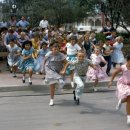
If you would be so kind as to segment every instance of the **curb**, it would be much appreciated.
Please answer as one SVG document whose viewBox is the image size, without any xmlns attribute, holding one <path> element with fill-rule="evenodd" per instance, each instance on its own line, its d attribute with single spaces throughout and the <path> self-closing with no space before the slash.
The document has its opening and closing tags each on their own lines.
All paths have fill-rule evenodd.
<svg viewBox="0 0 130 130">
<path fill-rule="evenodd" d="M 0 87 L 0 92 L 6 92 L 21 91 L 27 91 L 42 92 L 49 92 L 49 86 L 42 84 L 38 85 L 40 84 L 29 85 L 25 84 L 23 85 L 11 85 L 13 86 L 6 85 L 8 86 L 4 85 L 3 87 Z M 90 91 L 88 90 L 92 91 L 92 87 L 94 82 L 86 82 L 85 85 L 85 86 L 84 90 L 86 91 Z M 103 81 L 105 82 L 99 82 L 98 86 L 96 87 L 106 87 L 107 89 L 108 85 L 108 81 Z M 64 87 L 63 88 L 63 89 L 68 90 L 72 90 L 72 88 L 69 82 L 67 83 L 66 83 Z M 113 81 L 113 86 L 116 86 L 116 81 Z"/>
</svg>

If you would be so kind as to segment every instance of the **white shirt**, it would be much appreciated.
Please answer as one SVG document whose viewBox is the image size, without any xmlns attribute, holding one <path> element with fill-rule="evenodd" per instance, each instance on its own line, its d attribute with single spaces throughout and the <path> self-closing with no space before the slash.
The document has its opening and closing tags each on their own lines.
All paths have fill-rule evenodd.
<svg viewBox="0 0 130 130">
<path fill-rule="evenodd" d="M 92 61 L 92 64 L 97 65 L 101 64 L 99 63 L 103 61 L 105 62 L 105 60 L 103 56 L 101 54 L 97 55 L 94 53 L 90 55 L 92 56 L 90 57 Z"/>
<path fill-rule="evenodd" d="M 103 47 L 105 50 L 106 51 L 110 51 L 111 49 L 111 45 L 108 45 L 104 44 Z M 110 56 L 112 54 L 104 54 L 103 52 L 103 56 Z"/>
<path fill-rule="evenodd" d="M 39 26 L 42 28 L 47 28 L 49 25 L 48 21 L 46 20 L 41 20 Z"/>
<path fill-rule="evenodd" d="M 81 50 L 81 47 L 77 44 L 71 45 L 71 43 L 67 43 L 66 45 L 67 51 L 67 55 L 73 55 L 77 54 L 77 51 Z"/>
</svg>

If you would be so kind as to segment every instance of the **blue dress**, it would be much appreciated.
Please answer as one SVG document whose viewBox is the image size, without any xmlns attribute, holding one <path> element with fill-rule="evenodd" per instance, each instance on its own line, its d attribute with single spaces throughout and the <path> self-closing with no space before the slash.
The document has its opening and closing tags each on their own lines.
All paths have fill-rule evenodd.
<svg viewBox="0 0 130 130">
<path fill-rule="evenodd" d="M 119 64 L 120 63 L 124 63 L 125 60 L 124 57 L 122 50 L 123 46 L 123 43 L 119 43 L 117 42 L 113 44 L 113 48 L 114 48 L 111 58 L 112 56 L 112 62 Z"/>
<path fill-rule="evenodd" d="M 39 71 L 42 72 L 43 70 L 43 63 L 45 56 L 47 53 L 48 52 L 50 51 L 47 49 L 46 50 L 40 49 L 38 52 L 38 56 L 36 60 L 37 60 L 37 63 L 39 63 L 40 67 Z"/>
<path fill-rule="evenodd" d="M 21 65 L 18 67 L 20 68 L 22 72 L 24 72 L 30 69 L 34 70 L 34 66 L 35 68 L 34 63 L 34 59 L 32 57 L 26 60 L 23 60 L 22 58 Z M 31 47 L 30 50 L 27 50 L 23 49 L 22 54 L 24 56 L 28 56 L 33 54 L 34 50 L 35 49 Z"/>
</svg>

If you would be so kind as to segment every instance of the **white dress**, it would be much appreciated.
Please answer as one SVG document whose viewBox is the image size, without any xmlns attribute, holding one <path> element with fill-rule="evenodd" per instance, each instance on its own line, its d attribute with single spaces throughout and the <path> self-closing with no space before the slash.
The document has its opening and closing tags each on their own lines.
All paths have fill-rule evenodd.
<svg viewBox="0 0 130 130">
<path fill-rule="evenodd" d="M 22 51 L 22 49 L 15 44 L 14 47 L 11 47 L 10 44 L 6 46 L 8 51 L 9 51 L 9 53 L 7 57 L 9 66 L 17 66 L 19 64 L 21 57 L 22 56 L 18 56 L 14 55 L 17 54 L 17 53 Z"/>
<path fill-rule="evenodd" d="M 117 42 L 113 44 L 113 48 L 114 48 L 112 55 L 112 62 L 120 64 L 118 63 L 124 63 L 124 56 L 122 52 L 123 44 L 124 43 L 119 43 Z"/>
<path fill-rule="evenodd" d="M 96 68 L 89 67 L 87 74 L 87 78 L 90 80 L 97 80 L 95 79 L 101 80 L 107 77 L 107 76 L 106 72 L 102 69 L 102 66 L 101 68 L 99 64 L 103 61 L 105 61 L 105 60 L 102 55 L 96 55 L 95 53 L 93 54 L 92 54 L 90 58 L 91 58 L 92 62 L 93 65 L 94 63 L 95 67 Z"/>
</svg>

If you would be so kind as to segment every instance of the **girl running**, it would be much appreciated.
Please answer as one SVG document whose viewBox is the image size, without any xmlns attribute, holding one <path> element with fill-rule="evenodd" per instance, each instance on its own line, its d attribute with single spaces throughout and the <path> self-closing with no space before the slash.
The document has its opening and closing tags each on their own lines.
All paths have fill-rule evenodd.
<svg viewBox="0 0 130 130">
<path fill-rule="evenodd" d="M 118 110 L 121 108 L 121 104 L 124 103 L 126 103 L 127 121 L 127 123 L 130 127 L 130 55 L 128 55 L 127 58 L 127 63 L 123 65 L 114 72 L 109 83 L 109 87 L 111 86 L 113 81 L 117 74 L 120 74 L 118 73 L 122 72 L 122 76 L 118 79 L 117 84 L 117 94 L 119 101 L 116 107 L 117 111 Z"/>
<path fill-rule="evenodd" d="M 101 54 L 100 48 L 96 46 L 94 49 L 94 53 L 91 55 L 90 59 L 92 60 L 92 64 L 96 65 L 95 66 L 95 69 L 94 69 L 91 67 L 89 67 L 87 74 L 87 78 L 90 79 L 94 80 L 94 84 L 93 89 L 95 91 L 97 91 L 96 87 L 98 84 L 99 80 L 104 78 L 108 76 L 107 75 L 100 66 L 101 61 L 102 62 L 106 64 L 107 64 L 107 63 Z"/>
</svg>

